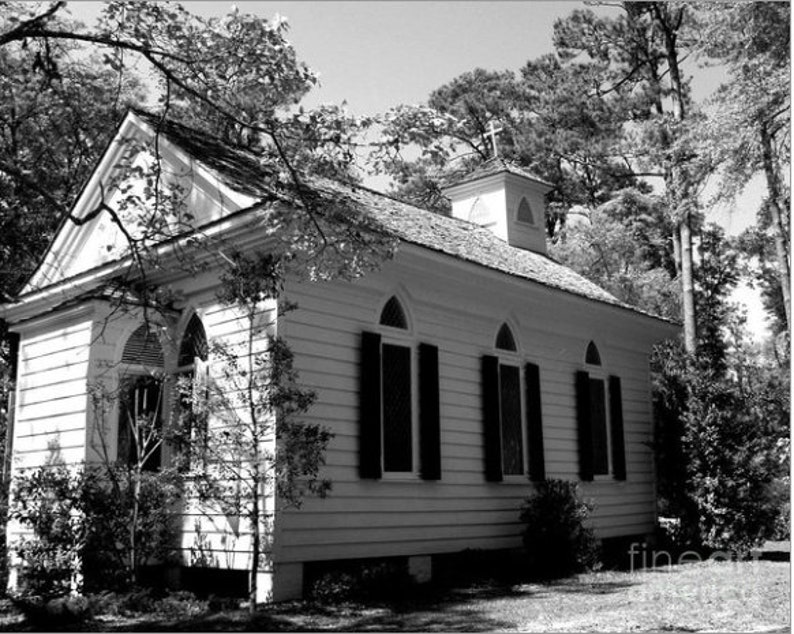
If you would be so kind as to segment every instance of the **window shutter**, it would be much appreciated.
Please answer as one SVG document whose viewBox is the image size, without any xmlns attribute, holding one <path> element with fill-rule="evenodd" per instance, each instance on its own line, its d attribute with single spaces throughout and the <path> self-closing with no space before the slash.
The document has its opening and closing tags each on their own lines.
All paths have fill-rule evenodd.
<svg viewBox="0 0 794 634">
<path fill-rule="evenodd" d="M 360 372 L 360 389 L 359 470 L 360 478 L 380 478 L 382 474 L 381 465 L 381 369 L 380 348 L 381 338 L 379 334 L 366 331 L 362 333 Z"/>
<path fill-rule="evenodd" d="M 588 481 L 593 479 L 592 432 L 590 414 L 590 384 L 588 372 L 583 371 L 577 371 L 575 384 L 576 388 L 576 403 L 578 430 L 578 441 L 580 476 L 581 480 Z"/>
<path fill-rule="evenodd" d="M 499 362 L 496 356 L 483 355 L 482 360 L 482 398 L 485 451 L 485 472 L 486 480 L 497 482 L 503 479 L 502 472 L 500 406 L 499 401 Z"/>
<path fill-rule="evenodd" d="M 616 480 L 626 480 L 625 444 L 623 422 L 621 381 L 619 377 L 615 376 L 609 376 L 610 417 L 612 450 L 613 473 Z"/>
<path fill-rule="evenodd" d="M 525 366 L 526 396 L 526 413 L 527 435 L 529 446 L 529 476 L 532 481 L 539 481 L 545 479 L 545 471 L 542 418 L 540 377 L 539 366 L 528 362 Z"/>
<path fill-rule="evenodd" d="M 419 387 L 420 409 L 419 413 L 420 423 L 420 471 L 422 479 L 429 480 L 441 480 L 440 430 L 439 381 L 438 348 L 432 344 L 420 343 L 419 348 Z"/>
</svg>

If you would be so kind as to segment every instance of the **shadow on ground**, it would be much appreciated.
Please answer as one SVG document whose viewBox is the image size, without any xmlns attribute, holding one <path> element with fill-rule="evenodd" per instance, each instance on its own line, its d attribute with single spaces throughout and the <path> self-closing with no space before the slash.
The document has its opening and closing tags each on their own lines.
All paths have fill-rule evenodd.
<svg viewBox="0 0 794 634">
<path fill-rule="evenodd" d="M 491 602 L 507 599 L 525 598 L 529 601 L 559 592 L 594 595 L 601 595 L 621 592 L 634 583 L 607 581 L 588 583 L 574 579 L 543 583 L 513 583 L 481 582 L 458 588 L 428 587 L 396 600 L 366 603 L 348 602 L 335 605 L 300 601 L 264 607 L 252 618 L 243 610 L 232 610 L 190 618 L 161 616 L 147 616 L 136 620 L 100 618 L 83 626 L 83 631 L 361 631 L 447 631 L 470 632 L 502 630 L 515 628 L 515 622 L 494 617 L 500 610 L 489 608 Z"/>
</svg>

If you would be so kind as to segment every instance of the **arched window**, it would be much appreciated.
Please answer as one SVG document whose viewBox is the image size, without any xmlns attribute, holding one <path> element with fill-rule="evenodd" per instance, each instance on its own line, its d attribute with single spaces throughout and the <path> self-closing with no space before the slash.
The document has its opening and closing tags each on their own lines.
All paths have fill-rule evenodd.
<svg viewBox="0 0 794 634">
<path fill-rule="evenodd" d="M 593 341 L 590 341 L 587 347 L 586 352 L 585 359 L 585 363 L 590 365 L 601 366 L 601 359 L 599 351 L 597 347 Z"/>
<path fill-rule="evenodd" d="M 193 314 L 185 328 L 180 345 L 177 365 L 178 393 L 177 404 L 182 433 L 182 444 L 178 448 L 183 457 L 185 467 L 189 468 L 192 458 L 198 457 L 199 461 L 205 460 L 208 440 L 208 412 L 197 403 L 208 403 L 209 388 L 208 343 L 205 330 L 198 315 Z"/>
<path fill-rule="evenodd" d="M 161 465 L 161 455 L 158 438 L 162 423 L 163 400 L 162 375 L 156 370 L 162 370 L 164 363 L 163 351 L 156 329 L 148 323 L 144 323 L 131 334 L 122 351 L 121 362 L 125 365 L 119 383 L 119 416 L 117 432 L 117 460 L 133 465 L 142 462 L 143 469 L 156 470 Z"/>
<path fill-rule="evenodd" d="M 619 480 L 626 480 L 625 442 L 623 428 L 621 382 L 619 377 L 607 374 L 603 366 L 600 353 L 595 343 L 591 340 L 587 346 L 585 354 L 585 364 L 587 369 L 576 371 L 577 416 L 579 425 L 579 441 L 580 475 L 583 480 L 591 480 L 595 477 L 606 477 L 610 475 Z"/>
<path fill-rule="evenodd" d="M 208 353 L 208 346 L 205 331 L 202 322 L 195 313 L 191 318 L 185 330 L 179 350 L 178 361 L 177 365 L 180 367 L 194 365 L 196 357 L 206 362 Z"/>
<path fill-rule="evenodd" d="M 516 356 L 517 348 L 516 341 L 509 326 L 504 322 L 498 331 L 495 343 L 497 365 L 495 367 L 497 374 L 499 422 L 501 443 L 500 451 L 501 459 L 501 473 L 505 475 L 524 475 L 524 444 L 522 420 L 521 377 L 520 365 Z"/>
<path fill-rule="evenodd" d="M 397 297 L 393 296 L 386 302 L 380 317 L 380 324 L 386 326 L 407 330 L 408 328 L 408 322 L 403 308 Z"/>
<path fill-rule="evenodd" d="M 517 346 L 511 330 L 506 323 L 502 325 L 497 334 L 495 345 L 496 349 L 500 350 L 516 352 L 517 350 Z"/>
<path fill-rule="evenodd" d="M 520 222 L 530 224 L 534 224 L 534 218 L 532 210 L 526 198 L 523 196 L 518 206 L 517 219 Z"/>
</svg>

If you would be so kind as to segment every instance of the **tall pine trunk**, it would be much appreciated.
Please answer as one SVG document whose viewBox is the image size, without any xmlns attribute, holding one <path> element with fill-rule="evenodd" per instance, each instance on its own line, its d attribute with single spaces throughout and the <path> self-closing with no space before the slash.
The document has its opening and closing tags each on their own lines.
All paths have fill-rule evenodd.
<svg viewBox="0 0 794 634">
<path fill-rule="evenodd" d="M 783 295 L 787 329 L 790 333 L 791 317 L 790 311 L 791 307 L 790 286 L 791 281 L 787 231 L 784 221 L 780 201 L 781 190 L 779 176 L 774 164 L 772 142 L 767 126 L 763 124 L 760 131 L 762 145 L 763 165 L 767 183 L 768 201 L 772 222 L 772 228 L 778 265 L 778 275 Z"/>
<path fill-rule="evenodd" d="M 677 239 L 681 261 L 680 270 L 685 349 L 690 355 L 697 351 L 697 319 L 694 289 L 694 267 L 692 243 L 692 221 L 690 207 L 685 198 L 690 195 L 687 170 L 674 165 L 666 171 L 665 182 L 668 200 L 673 201 L 672 211 L 677 217 Z M 683 18 L 684 7 L 672 8 L 663 3 L 656 2 L 652 8 L 654 17 L 664 41 L 665 56 L 668 67 L 671 91 L 672 113 L 676 123 L 685 120 L 684 85 L 681 77 L 677 44 L 677 29 Z"/>
</svg>

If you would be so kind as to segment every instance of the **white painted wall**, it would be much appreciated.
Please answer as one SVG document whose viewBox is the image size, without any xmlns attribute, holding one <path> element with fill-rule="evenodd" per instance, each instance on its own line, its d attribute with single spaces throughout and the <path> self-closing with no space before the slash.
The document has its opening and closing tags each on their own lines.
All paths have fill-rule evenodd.
<svg viewBox="0 0 794 634">
<path fill-rule="evenodd" d="M 328 499 L 308 499 L 300 510 L 290 510 L 277 516 L 276 561 L 284 562 L 448 552 L 471 548 L 496 548 L 520 546 L 519 508 L 532 487 L 524 478 L 492 484 L 485 481 L 480 385 L 480 358 L 492 352 L 497 329 L 507 319 L 514 327 L 524 360 L 538 363 L 541 369 L 543 420 L 547 477 L 578 480 L 574 372 L 582 368 L 586 344 L 593 338 L 599 346 L 606 372 L 622 378 L 628 480 L 585 483 L 582 494 L 596 502 L 594 525 L 600 538 L 652 531 L 655 513 L 652 455 L 647 443 L 652 436 L 647 355 L 652 342 L 674 333 L 673 328 L 627 311 L 553 291 L 470 264 L 451 261 L 416 247 L 407 247 L 380 271 L 354 283 L 294 284 L 287 287 L 287 298 L 298 302 L 300 308 L 281 319 L 280 330 L 294 350 L 302 382 L 319 393 L 309 419 L 326 425 L 336 434 L 329 449 L 325 473 L 334 483 Z M 426 342 L 439 346 L 442 472 L 441 482 L 427 482 L 416 476 L 400 480 L 361 480 L 358 475 L 358 416 L 359 352 L 361 330 L 376 330 L 382 302 L 397 291 L 407 300 L 415 343 Z"/>
</svg>

